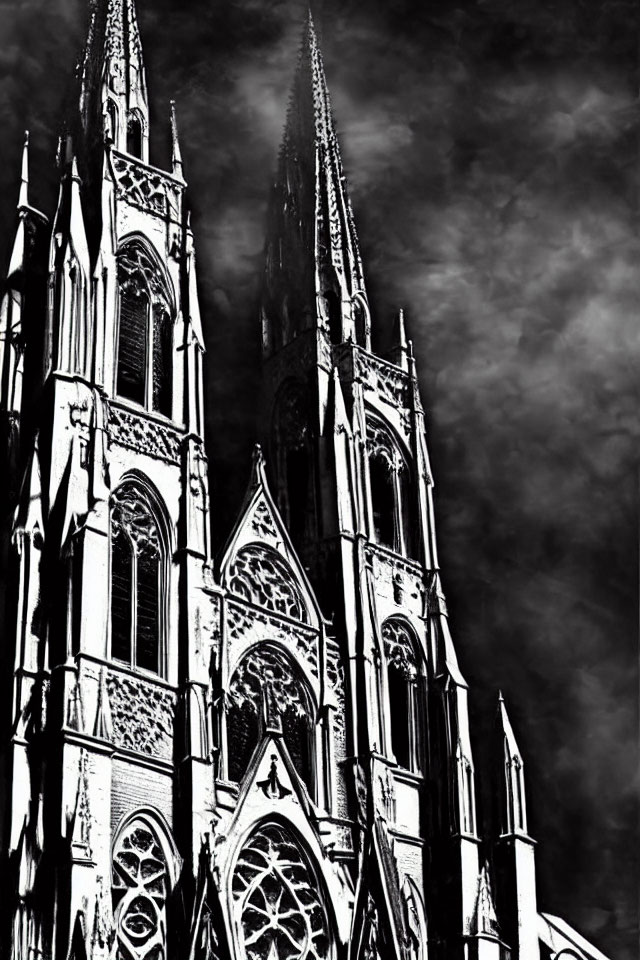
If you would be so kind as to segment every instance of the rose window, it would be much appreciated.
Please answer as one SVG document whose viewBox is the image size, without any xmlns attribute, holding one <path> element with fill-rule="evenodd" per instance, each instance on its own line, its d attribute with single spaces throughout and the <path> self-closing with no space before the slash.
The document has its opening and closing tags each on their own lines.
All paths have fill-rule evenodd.
<svg viewBox="0 0 640 960">
<path fill-rule="evenodd" d="M 300 621 L 307 622 L 307 612 L 300 591 L 291 576 L 291 572 L 275 552 L 258 545 L 250 545 L 240 550 L 232 563 L 229 575 L 229 584 L 231 591 L 249 602 Z"/>
<path fill-rule="evenodd" d="M 277 824 L 268 824 L 257 829 L 248 840 L 239 857 L 233 880 L 233 895 L 241 925 L 246 960 L 327 960 L 331 956 L 328 923 L 317 881 L 297 844 L 285 828 Z"/>
<path fill-rule="evenodd" d="M 114 913 L 118 938 L 117 960 L 166 960 L 166 925 L 167 863 L 160 845 L 150 828 L 142 821 L 136 819 L 120 837 L 113 858 L 113 887 Z"/>
</svg>

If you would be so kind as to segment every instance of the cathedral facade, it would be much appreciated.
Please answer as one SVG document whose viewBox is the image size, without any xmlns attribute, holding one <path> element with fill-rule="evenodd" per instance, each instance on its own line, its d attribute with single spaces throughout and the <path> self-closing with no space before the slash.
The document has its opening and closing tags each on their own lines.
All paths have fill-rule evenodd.
<svg viewBox="0 0 640 960">
<path fill-rule="evenodd" d="M 212 555 L 203 412 L 204 352 L 194 249 L 175 114 L 171 111 L 172 165 L 168 172 L 150 164 L 146 78 L 133 0 L 93 0 L 85 52 L 78 68 L 76 103 L 59 140 L 59 202 L 52 220 L 31 206 L 25 141 L 15 237 L 0 312 L 0 346 L 3 501 L 2 568 L 3 645 L 0 956 L 18 960 L 600 960 L 602 955 L 560 919 L 537 912 L 533 839 L 528 834 L 523 761 L 501 697 L 496 707 L 493 811 L 479 818 L 467 704 L 468 690 L 456 657 L 438 567 L 430 465 L 414 358 L 400 313 L 393 352 L 385 359 L 372 354 L 370 305 L 316 34 L 308 17 L 270 206 L 261 312 L 263 367 L 262 418 L 244 503 L 221 556 Z"/>
</svg>

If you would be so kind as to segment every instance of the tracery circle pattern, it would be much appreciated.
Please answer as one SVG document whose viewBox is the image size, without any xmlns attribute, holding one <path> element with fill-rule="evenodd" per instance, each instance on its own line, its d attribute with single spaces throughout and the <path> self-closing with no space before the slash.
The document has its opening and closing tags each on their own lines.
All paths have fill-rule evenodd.
<svg viewBox="0 0 640 960">
<path fill-rule="evenodd" d="M 231 591 L 249 602 L 300 621 L 308 622 L 307 612 L 300 592 L 292 577 L 291 571 L 275 552 L 258 544 L 243 547 L 235 557 L 229 571 L 229 586 Z"/>
<path fill-rule="evenodd" d="M 263 960 L 274 957 L 280 960 L 328 960 L 331 954 L 328 921 L 316 880 L 300 848 L 286 828 L 279 824 L 270 823 L 259 827 L 251 836 L 240 854 L 234 875 L 232 889 L 241 925 L 246 960 Z"/>
<path fill-rule="evenodd" d="M 166 904 L 168 875 L 166 859 L 157 838 L 147 823 L 141 820 L 134 820 L 119 837 L 113 856 L 113 886 L 114 914 L 118 941 L 117 960 L 166 960 Z"/>
<path fill-rule="evenodd" d="M 161 546 L 157 521 L 150 507 L 137 487 L 130 483 L 125 483 L 114 492 L 111 499 L 111 536 L 114 541 L 122 536 L 127 535 L 135 547 L 138 554 L 145 554 L 151 556 L 161 556 Z"/>
</svg>

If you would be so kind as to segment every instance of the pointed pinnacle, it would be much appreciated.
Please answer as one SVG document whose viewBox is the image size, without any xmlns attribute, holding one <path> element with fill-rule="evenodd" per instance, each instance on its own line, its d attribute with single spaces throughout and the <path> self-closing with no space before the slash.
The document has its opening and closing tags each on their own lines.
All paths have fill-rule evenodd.
<svg viewBox="0 0 640 960">
<path fill-rule="evenodd" d="M 263 482 L 264 478 L 265 461 L 262 449 L 260 444 L 257 442 L 254 446 L 252 455 L 251 476 L 250 486 L 254 486 Z"/>
<path fill-rule="evenodd" d="M 395 321 L 394 332 L 394 346 L 407 350 L 407 342 L 405 320 L 403 307 L 400 307 Z"/>
<path fill-rule="evenodd" d="M 170 104 L 171 130 L 172 142 L 172 168 L 174 175 L 182 177 L 183 165 L 179 141 L 175 105 L 175 101 L 171 99 Z"/>
<path fill-rule="evenodd" d="M 28 207 L 29 167 L 28 161 L 29 141 L 29 131 L 25 130 L 22 156 L 21 179 L 21 183 L 18 202 L 18 207 Z"/>
<path fill-rule="evenodd" d="M 72 180 L 77 181 L 75 182 L 81 183 L 81 179 L 79 174 L 76 156 L 74 155 L 71 162 L 71 176 Z"/>
</svg>

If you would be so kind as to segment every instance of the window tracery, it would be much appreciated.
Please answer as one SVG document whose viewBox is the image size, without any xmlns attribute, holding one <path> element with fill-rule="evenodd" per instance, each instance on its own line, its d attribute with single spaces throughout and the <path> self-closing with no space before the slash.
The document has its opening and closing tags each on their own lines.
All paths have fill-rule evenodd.
<svg viewBox="0 0 640 960">
<path fill-rule="evenodd" d="M 118 257 L 118 277 L 120 296 L 116 390 L 118 395 L 165 415 L 171 414 L 172 338 L 173 333 L 169 298 L 160 269 L 137 241 L 126 244 Z"/>
<path fill-rule="evenodd" d="M 134 819 L 119 837 L 113 855 L 113 872 L 112 887 L 114 914 L 118 945 L 116 954 L 117 960 L 166 960 L 166 906 L 169 878 L 166 858 L 158 839 L 147 822 L 141 819 Z"/>
<path fill-rule="evenodd" d="M 412 556 L 414 540 L 412 526 L 413 509 L 411 475 L 409 464 L 390 432 L 382 423 L 370 417 L 367 424 L 367 445 L 371 501 L 372 531 L 376 542 L 406 556 Z"/>
<path fill-rule="evenodd" d="M 233 878 L 232 890 L 242 929 L 245 960 L 263 960 L 268 957 L 276 957 L 280 960 L 330 960 L 331 950 L 328 920 L 317 881 L 304 855 L 290 833 L 281 824 L 269 823 L 258 828 L 250 837 L 240 854 Z"/>
<path fill-rule="evenodd" d="M 249 652 L 236 668 L 229 686 L 227 720 L 228 765 L 230 778 L 238 783 L 243 778 L 254 749 L 262 734 L 264 725 L 281 732 L 295 768 L 302 779 L 310 786 L 312 770 L 311 756 L 312 714 L 310 698 L 305 685 L 291 661 L 283 651 L 263 644 Z"/>
<path fill-rule="evenodd" d="M 422 741 L 423 709 L 420 664 L 416 638 L 408 626 L 399 619 L 388 619 L 382 626 L 381 630 L 387 667 L 387 685 L 391 746 L 398 765 L 418 773 L 422 766 Z"/>
<path fill-rule="evenodd" d="M 113 493 L 111 504 L 111 652 L 114 659 L 154 672 L 159 672 L 162 587 L 162 569 L 163 549 L 156 517 L 140 489 L 134 483 L 125 483 Z"/>
<path fill-rule="evenodd" d="M 232 592 L 249 602 L 300 621 L 308 623 L 308 614 L 300 591 L 292 578 L 292 572 L 273 550 L 256 544 L 243 547 L 235 557 L 229 571 L 229 587 Z"/>
</svg>

